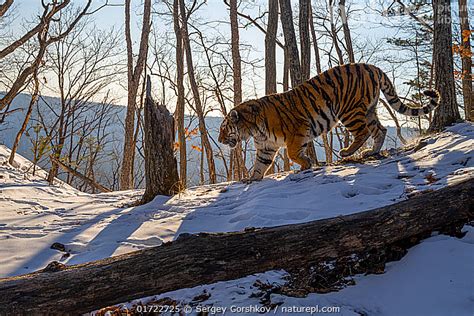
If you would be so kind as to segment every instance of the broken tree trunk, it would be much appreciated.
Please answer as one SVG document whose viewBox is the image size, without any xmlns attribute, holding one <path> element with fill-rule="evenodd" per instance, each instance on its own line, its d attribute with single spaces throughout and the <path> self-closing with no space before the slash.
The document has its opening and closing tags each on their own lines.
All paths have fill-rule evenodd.
<svg viewBox="0 0 474 316">
<path fill-rule="evenodd" d="M 171 195 L 179 191 L 179 179 L 176 160 L 173 149 L 174 143 L 174 121 L 173 117 L 164 105 L 155 103 L 151 95 L 151 83 L 148 75 L 146 85 L 146 95 L 144 111 L 144 141 L 145 169 L 146 187 L 145 192 L 142 198 L 142 203 L 146 203 L 150 201 L 158 195 Z"/>
<path fill-rule="evenodd" d="M 129 300 L 183 288 L 243 277 L 255 273 L 276 269 L 292 270 L 357 253 L 374 251 L 405 240 L 428 235 L 434 231 L 444 232 L 463 225 L 473 219 L 473 201 L 474 178 L 464 182 L 435 191 L 423 194 L 395 204 L 364 212 L 306 223 L 259 229 L 248 229 L 243 232 L 212 234 L 185 235 L 172 242 L 156 247 L 84 264 L 61 268 L 56 272 L 38 272 L 4 279 L 0 279 L 0 314 L 41 313 L 82 313 Z"/>
<path fill-rule="evenodd" d="M 111 190 L 105 187 L 79 172 L 66 164 L 52 155 L 50 155 L 50 157 L 51 161 L 55 163 L 62 169 L 70 174 L 79 178 L 92 187 L 100 191 L 101 192 L 111 192 Z"/>
</svg>

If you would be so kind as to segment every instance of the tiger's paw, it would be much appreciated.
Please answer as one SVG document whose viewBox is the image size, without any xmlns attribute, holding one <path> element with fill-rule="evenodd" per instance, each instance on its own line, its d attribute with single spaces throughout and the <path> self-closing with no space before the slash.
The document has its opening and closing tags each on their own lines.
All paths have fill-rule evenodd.
<svg viewBox="0 0 474 316">
<path fill-rule="evenodd" d="M 367 158 L 378 154 L 371 149 L 366 149 L 362 151 L 361 152 L 361 157 L 363 158 Z"/>
<path fill-rule="evenodd" d="M 245 178 L 240 181 L 245 184 L 249 184 L 253 182 L 261 181 L 263 179 L 258 177 L 253 177 L 253 176 L 249 178 Z"/>
<path fill-rule="evenodd" d="M 252 183 L 252 180 L 249 178 L 242 178 L 240 182 L 244 184 L 248 184 Z"/>
<path fill-rule="evenodd" d="M 351 152 L 350 154 L 347 148 L 344 148 L 339 151 L 339 155 L 344 158 L 345 157 L 346 157 L 350 156 Z"/>
</svg>

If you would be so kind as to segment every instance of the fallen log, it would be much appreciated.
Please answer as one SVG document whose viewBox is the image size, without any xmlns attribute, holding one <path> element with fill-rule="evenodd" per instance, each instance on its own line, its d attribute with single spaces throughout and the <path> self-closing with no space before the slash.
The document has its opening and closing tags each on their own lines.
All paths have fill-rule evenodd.
<svg viewBox="0 0 474 316">
<path fill-rule="evenodd" d="M 306 267 L 319 262 L 366 251 L 372 251 L 414 236 L 424 235 L 454 227 L 460 227 L 474 218 L 472 193 L 474 188 L 474 178 L 464 182 L 417 196 L 395 204 L 364 212 L 300 224 L 258 229 L 248 229 L 242 232 L 211 234 L 185 235 L 177 240 L 152 248 L 84 264 L 65 267 L 58 266 L 57 272 L 38 272 L 4 279 L 0 279 L 0 314 L 43 313 L 81 313 L 133 299 L 198 285 L 239 278 L 255 273 L 276 269 L 293 269 L 297 267 Z"/>
<path fill-rule="evenodd" d="M 62 169 L 66 172 L 70 173 L 70 174 L 79 178 L 88 184 L 92 187 L 102 192 L 111 192 L 111 190 L 105 187 L 86 176 L 66 164 L 52 155 L 50 155 L 50 157 L 51 161 L 57 164 Z"/>
</svg>

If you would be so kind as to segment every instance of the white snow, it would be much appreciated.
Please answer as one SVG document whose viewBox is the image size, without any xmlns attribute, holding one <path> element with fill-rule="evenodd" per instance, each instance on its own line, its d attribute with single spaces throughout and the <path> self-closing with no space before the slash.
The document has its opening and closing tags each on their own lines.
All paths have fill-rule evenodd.
<svg viewBox="0 0 474 316">
<path fill-rule="evenodd" d="M 51 187 L 44 180 L 44 171 L 35 176 L 25 172 L 31 164 L 18 155 L 14 167 L 2 162 L 8 159 L 9 149 L 0 145 L 0 278 L 36 271 L 55 259 L 69 265 L 90 261 L 156 245 L 174 239 L 181 233 L 235 231 L 250 227 L 262 227 L 304 222 L 362 211 L 397 202 L 418 191 L 437 189 L 474 176 L 474 125 L 466 123 L 453 126 L 443 133 L 427 138 L 427 145 L 417 151 L 400 152 L 380 161 L 325 167 L 306 172 L 277 174 L 252 184 L 228 183 L 191 188 L 170 199 L 159 195 L 151 203 L 137 207 L 125 206 L 140 197 L 141 191 L 126 191 L 95 195 L 82 193 L 61 182 Z M 356 284 L 338 292 L 322 295 L 314 294 L 302 299 L 272 296 L 272 301 L 283 300 L 285 306 L 299 305 L 341 306 L 344 315 L 474 315 L 474 230 L 466 225 L 467 236 L 462 239 L 440 236 L 433 237 L 412 248 L 402 260 L 389 265 L 384 275 L 356 276 Z M 232 303 L 246 305 L 259 302 L 257 298 L 249 298 L 255 278 L 282 283 L 285 272 L 271 271 L 261 275 L 163 294 L 186 301 L 202 292 L 203 287 L 213 292 L 206 304 L 223 305 Z M 70 255 L 49 248 L 55 241 L 64 244 Z"/>
</svg>

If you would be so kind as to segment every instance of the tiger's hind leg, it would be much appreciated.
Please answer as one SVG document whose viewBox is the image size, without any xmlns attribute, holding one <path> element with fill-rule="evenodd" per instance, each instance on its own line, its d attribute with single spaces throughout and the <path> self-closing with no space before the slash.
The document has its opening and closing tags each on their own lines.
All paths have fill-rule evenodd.
<svg viewBox="0 0 474 316">
<path fill-rule="evenodd" d="M 367 123 L 369 130 L 374 142 L 372 149 L 363 150 L 362 155 L 364 157 L 366 157 L 379 154 L 384 142 L 387 131 L 387 128 L 383 127 L 374 111 L 367 114 Z"/>
<path fill-rule="evenodd" d="M 367 126 L 366 121 L 365 114 L 364 116 L 361 112 L 357 112 L 350 116 L 342 122 L 343 124 L 349 131 L 354 137 L 353 142 L 346 148 L 340 149 L 339 153 L 341 157 L 346 157 L 351 155 L 357 151 L 366 141 L 370 137 L 370 132 Z"/>
</svg>

